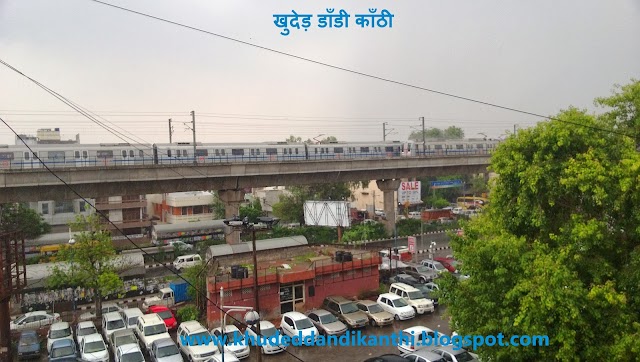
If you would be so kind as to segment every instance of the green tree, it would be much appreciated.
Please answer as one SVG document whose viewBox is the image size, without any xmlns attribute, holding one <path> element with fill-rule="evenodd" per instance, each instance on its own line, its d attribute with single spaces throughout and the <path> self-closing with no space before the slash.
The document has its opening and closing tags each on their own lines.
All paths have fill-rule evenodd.
<svg viewBox="0 0 640 362">
<path fill-rule="evenodd" d="M 425 140 L 443 139 L 464 139 L 464 131 L 460 128 L 455 126 L 451 126 L 445 129 L 433 128 L 429 128 L 424 130 Z M 423 130 L 417 130 L 412 132 L 411 132 L 408 138 L 411 141 L 418 142 L 422 142 L 423 138 Z"/>
<path fill-rule="evenodd" d="M 285 142 L 290 143 L 300 143 L 302 142 L 302 138 L 301 137 L 297 137 L 293 135 L 290 135 L 289 138 L 286 139 Z"/>
<path fill-rule="evenodd" d="M 206 311 L 206 283 L 207 271 L 210 266 L 206 263 L 202 263 L 185 269 L 182 275 L 189 284 L 187 288 L 187 293 L 191 300 L 196 301 L 199 310 L 203 313 Z M 200 295 L 198 295 L 198 291 L 200 291 Z"/>
<path fill-rule="evenodd" d="M 225 207 L 224 202 L 221 201 L 216 191 L 210 191 L 213 195 L 213 202 L 209 205 L 211 209 L 215 219 L 224 219 L 225 217 Z"/>
<path fill-rule="evenodd" d="M 273 214 L 285 221 L 304 223 L 304 203 L 308 200 L 332 200 L 336 201 L 345 200 L 351 197 L 350 183 L 327 183 L 325 184 L 318 184 L 302 186 L 294 186 L 289 188 L 290 194 L 281 195 L 278 203 L 273 205 Z"/>
<path fill-rule="evenodd" d="M 364 223 L 355 225 L 350 228 L 344 232 L 343 237 L 343 241 L 347 242 L 354 241 L 368 240 L 381 239 L 387 237 L 387 234 L 384 225 L 380 223 Z"/>
<path fill-rule="evenodd" d="M 403 219 L 398 221 L 396 224 L 396 228 L 398 236 L 405 236 L 419 234 L 421 231 L 421 220 L 413 219 Z"/>
<path fill-rule="evenodd" d="M 444 138 L 447 139 L 453 140 L 458 139 L 463 139 L 465 135 L 463 129 L 459 127 L 454 126 L 450 126 L 443 131 Z"/>
<path fill-rule="evenodd" d="M 257 223 L 258 221 L 257 219 L 263 215 L 263 211 L 259 200 L 256 199 L 250 204 L 246 206 L 240 206 L 239 211 L 239 217 L 244 220 L 244 217 L 248 217 L 250 223 Z"/>
<path fill-rule="evenodd" d="M 616 129 L 626 131 L 636 136 L 636 143 L 638 139 L 637 135 L 640 130 L 640 81 L 636 80 L 632 80 L 632 82 L 624 86 L 616 85 L 612 96 L 608 97 L 597 98 L 594 103 L 598 106 L 607 108 L 608 112 L 604 114 L 604 118 L 613 125 Z"/>
<path fill-rule="evenodd" d="M 94 294 L 97 320 L 101 319 L 102 298 L 106 295 L 119 291 L 123 285 L 122 280 L 118 274 L 118 270 L 125 268 L 125 265 L 117 265 L 114 261 L 116 253 L 112 243 L 110 233 L 104 229 L 104 225 L 99 222 L 100 215 L 94 214 L 87 217 L 80 215 L 76 216 L 76 221 L 70 224 L 72 231 L 79 232 L 75 236 L 75 244 L 62 248 L 58 255 L 57 260 L 65 263 L 53 267 L 51 276 L 47 279 L 48 287 L 55 289 L 66 287 L 80 287 L 92 289 Z"/>
<path fill-rule="evenodd" d="M 461 334 L 544 335 L 549 337 L 550 347 L 520 347 L 480 348 L 481 356 L 496 361 L 585 360 L 640 360 L 640 300 L 637 288 L 640 277 L 640 196 L 640 159 L 630 138 L 607 132 L 623 121 L 610 114 L 629 114 L 617 109 L 599 119 L 583 111 L 571 108 L 555 116 L 556 120 L 540 123 L 536 127 L 520 131 L 501 145 L 492 157 L 491 169 L 499 175 L 491 192 L 491 204 L 482 216 L 464 226 L 464 237 L 454 237 L 451 244 L 462 264 L 462 272 L 472 277 L 464 282 L 450 277 L 441 282 L 444 300 L 448 305 L 454 327 Z M 599 101 L 616 107 L 612 100 L 615 96 Z"/>
<path fill-rule="evenodd" d="M 35 211 L 21 204 L 14 203 L 0 205 L 0 233 L 18 232 L 23 234 L 26 239 L 34 239 L 41 235 L 50 231 L 51 229 L 50 225 L 44 221 L 40 215 Z"/>
</svg>

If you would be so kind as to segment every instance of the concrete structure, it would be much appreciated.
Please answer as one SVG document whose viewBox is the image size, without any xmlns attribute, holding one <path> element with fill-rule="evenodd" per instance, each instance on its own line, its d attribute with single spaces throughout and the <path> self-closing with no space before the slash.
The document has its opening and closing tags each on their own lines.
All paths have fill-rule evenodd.
<svg viewBox="0 0 640 362">
<path fill-rule="evenodd" d="M 46 144 L 80 144 L 80 138 L 79 134 L 76 134 L 75 139 L 66 140 L 62 140 L 59 127 L 52 129 L 37 129 L 37 136 L 27 135 L 22 134 L 15 138 L 15 145 L 23 145 L 23 141 L 29 145 Z"/>
<path fill-rule="evenodd" d="M 116 229 L 120 230 L 126 235 L 138 235 L 148 233 L 146 229 L 150 227 L 150 222 L 146 214 L 146 208 L 147 202 L 144 195 L 130 195 L 126 196 L 120 196 L 100 197 L 96 198 L 95 207 L 109 218 L 112 223 L 107 223 L 107 228 L 112 231 L 114 237 L 123 236 Z"/>
<path fill-rule="evenodd" d="M 273 205 L 278 203 L 281 195 L 285 195 L 289 193 L 284 186 L 278 186 L 274 187 L 254 188 L 253 193 L 254 198 L 260 200 L 261 205 L 262 209 L 266 214 L 266 216 L 273 216 Z"/>
<path fill-rule="evenodd" d="M 195 191 L 191 192 L 183 192 L 163 194 L 150 194 L 146 196 L 148 204 L 147 208 L 150 218 L 154 216 L 162 222 L 172 224 L 182 222 L 195 222 L 213 220 L 214 216 L 210 207 L 214 200 L 214 196 L 211 192 L 203 191 Z"/>
<path fill-rule="evenodd" d="M 260 243 L 269 241 L 258 241 L 258 284 L 261 315 L 262 319 L 275 319 L 283 313 L 294 310 L 302 312 L 320 307 L 325 297 L 331 295 L 340 295 L 357 299 L 361 293 L 375 291 L 379 285 L 378 267 L 380 263 L 378 252 L 353 251 L 353 261 L 335 262 L 332 257 L 335 252 L 335 248 L 315 248 L 307 246 L 292 246 L 266 250 L 261 250 Z M 219 325 L 221 311 L 215 305 L 238 306 L 255 306 L 253 288 L 254 282 L 253 273 L 249 272 L 249 277 L 243 279 L 231 278 L 228 272 L 209 277 L 208 284 L 209 303 L 207 307 L 207 320 L 210 327 Z M 241 265 L 251 259 L 250 244 L 247 251 L 214 257 L 218 269 L 228 270 L 230 265 Z M 220 298 L 220 287 L 224 289 L 224 299 Z M 233 316 L 242 320 L 242 314 Z M 290 269 L 283 268 L 285 263 Z"/>
<path fill-rule="evenodd" d="M 352 206 L 360 210 L 367 210 L 370 215 L 374 215 L 374 210 L 383 210 L 384 206 L 383 193 L 378 186 L 375 180 L 371 180 L 366 187 L 359 186 L 352 188 L 353 197 Z M 394 198 L 397 206 L 397 194 Z"/>
<path fill-rule="evenodd" d="M 84 200 L 80 199 L 73 200 L 41 201 L 27 203 L 28 207 L 39 213 L 42 216 L 43 220 L 52 226 L 52 230 L 62 232 L 68 229 L 68 224 L 73 221 L 74 221 L 77 215 L 82 215 L 87 216 L 93 212 L 93 209 L 90 209 Z M 95 200 L 89 199 L 88 201 L 95 204 Z"/>
</svg>

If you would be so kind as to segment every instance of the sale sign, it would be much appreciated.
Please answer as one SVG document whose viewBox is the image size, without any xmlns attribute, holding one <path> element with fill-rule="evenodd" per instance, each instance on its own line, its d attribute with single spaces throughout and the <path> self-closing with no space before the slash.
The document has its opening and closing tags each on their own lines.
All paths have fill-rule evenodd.
<svg viewBox="0 0 640 362">
<path fill-rule="evenodd" d="M 405 182 L 401 182 L 400 186 L 398 190 L 398 202 L 401 204 L 409 203 L 412 204 L 417 204 L 421 202 L 421 181 L 407 181 Z"/>
</svg>

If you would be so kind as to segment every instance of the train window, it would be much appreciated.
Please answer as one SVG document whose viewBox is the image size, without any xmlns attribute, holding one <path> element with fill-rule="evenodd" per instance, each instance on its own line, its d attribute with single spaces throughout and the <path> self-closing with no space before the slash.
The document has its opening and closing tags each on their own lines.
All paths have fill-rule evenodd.
<svg viewBox="0 0 640 362">
<path fill-rule="evenodd" d="M 29 160 L 30 158 L 30 153 L 28 152 L 24 152 L 24 160 Z"/>
<path fill-rule="evenodd" d="M 183 153 L 183 157 L 187 157 L 188 155 L 188 154 L 187 150 L 183 150 L 182 155 Z"/>
<path fill-rule="evenodd" d="M 316 148 L 314 148 L 314 153 L 317 154 L 318 153 L 318 149 Z"/>
<path fill-rule="evenodd" d="M 172 157 L 172 153 L 170 149 L 167 150 L 167 155 L 168 157 Z"/>
<path fill-rule="evenodd" d="M 222 149 L 221 151 L 221 155 L 224 156 L 226 155 L 225 149 Z"/>
<path fill-rule="evenodd" d="M 334 147 L 334 153 L 344 153 L 344 151 L 342 147 Z"/>
<path fill-rule="evenodd" d="M 460 144 L 456 144 L 456 149 L 463 149 L 464 147 L 464 145 Z"/>
<path fill-rule="evenodd" d="M 113 151 L 109 150 L 98 150 L 96 154 L 96 157 L 99 158 L 113 158 Z"/>
<path fill-rule="evenodd" d="M 438 144 L 436 145 L 434 145 L 434 149 L 437 150 L 441 150 L 443 149 L 442 145 Z"/>
<path fill-rule="evenodd" d="M 360 147 L 360 153 L 369 153 L 369 147 Z"/>
<path fill-rule="evenodd" d="M 299 152 L 298 148 L 295 148 L 295 154 L 299 154 Z"/>
<path fill-rule="evenodd" d="M 82 155 L 84 159 L 87 159 L 88 157 L 88 151 L 82 151 Z"/>
<path fill-rule="evenodd" d="M 60 159 L 64 159 L 65 157 L 64 151 L 49 151 L 48 154 L 48 159 L 54 159 L 52 160 Z"/>
<path fill-rule="evenodd" d="M 219 156 L 219 150 L 217 149 L 213 150 L 215 151 L 215 156 Z"/>
<path fill-rule="evenodd" d="M 254 156 L 255 155 L 255 151 L 256 150 L 252 149 L 250 151 L 251 156 Z"/>
<path fill-rule="evenodd" d="M 256 154 L 259 155 L 260 155 L 260 149 L 256 149 Z"/>
<path fill-rule="evenodd" d="M 122 157 L 125 158 L 127 157 L 127 151 L 125 150 L 120 151 L 122 152 Z"/>
<path fill-rule="evenodd" d="M 135 158 L 135 155 L 133 150 L 130 150 L 129 153 L 129 157 L 131 158 Z"/>
<path fill-rule="evenodd" d="M 77 159 L 80 159 L 80 151 L 75 151 L 74 153 L 74 157 Z"/>
<path fill-rule="evenodd" d="M 385 152 L 393 152 L 394 150 L 393 151 L 393 146 L 388 146 L 386 147 L 385 148 Z"/>
<path fill-rule="evenodd" d="M 235 156 L 243 156 L 244 154 L 244 149 L 232 149 L 232 155 Z"/>
<path fill-rule="evenodd" d="M 266 150 L 266 154 L 269 155 L 277 155 L 277 149 L 275 148 L 267 148 Z"/>
<path fill-rule="evenodd" d="M 324 154 L 324 148 L 321 148 L 321 154 Z"/>
<path fill-rule="evenodd" d="M 0 160 L 12 160 L 14 159 L 14 155 L 13 152 L 0 152 Z"/>
<path fill-rule="evenodd" d="M 208 150 L 204 149 L 196 149 L 196 156 L 200 156 L 200 157 L 204 156 L 208 156 Z"/>
</svg>

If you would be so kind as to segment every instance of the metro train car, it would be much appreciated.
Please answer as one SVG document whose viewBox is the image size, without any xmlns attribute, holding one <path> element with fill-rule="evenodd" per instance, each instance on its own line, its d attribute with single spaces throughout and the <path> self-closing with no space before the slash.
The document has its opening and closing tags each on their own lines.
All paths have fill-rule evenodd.
<svg viewBox="0 0 640 362">
<path fill-rule="evenodd" d="M 0 170 L 5 169 L 17 170 L 43 168 L 42 164 L 33 154 L 37 155 L 49 168 L 84 167 L 121 167 L 141 165 L 150 165 L 193 164 L 195 159 L 196 163 L 219 163 L 294 162 L 324 160 L 382 158 L 409 157 L 437 157 L 490 154 L 499 145 L 497 140 L 470 139 L 466 140 L 431 140 L 425 143 L 392 141 L 378 142 L 338 142 L 315 144 L 276 142 L 233 144 L 196 143 L 195 152 L 192 142 L 164 144 L 132 144 L 124 143 L 89 145 L 76 144 L 60 145 L 31 145 L 33 153 L 25 146 L 0 146 Z"/>
</svg>

